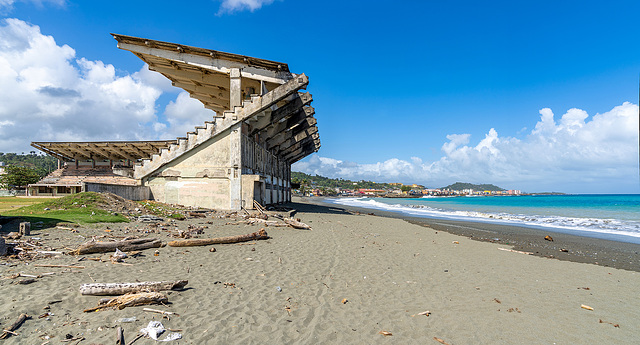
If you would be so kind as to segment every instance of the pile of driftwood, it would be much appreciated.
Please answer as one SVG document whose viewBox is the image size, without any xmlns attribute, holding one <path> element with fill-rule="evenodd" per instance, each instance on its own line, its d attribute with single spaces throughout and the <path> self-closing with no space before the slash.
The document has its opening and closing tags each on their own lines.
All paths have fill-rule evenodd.
<svg viewBox="0 0 640 345">
<path fill-rule="evenodd" d="M 147 282 L 127 283 L 102 283 L 82 284 L 79 291 L 83 295 L 108 296 L 116 296 L 118 297 L 101 299 L 96 307 L 85 309 L 84 312 L 91 312 L 109 309 L 123 309 L 127 307 L 154 304 L 166 304 L 168 301 L 168 297 L 159 291 L 174 290 L 181 290 L 188 284 L 188 280 L 180 280 L 176 281 Z"/>
<path fill-rule="evenodd" d="M 4 238 L 0 237 L 0 256 L 4 256 L 8 255 L 21 260 L 32 260 L 38 257 L 45 257 L 50 256 L 61 255 L 64 253 L 44 247 L 40 242 L 38 238 L 33 237 L 28 239 L 23 239 L 23 237 L 30 236 L 31 223 L 27 222 L 23 222 L 19 224 L 19 231 L 6 234 Z M 10 242 L 5 241 L 10 239 Z"/>
<path fill-rule="evenodd" d="M 134 251 L 152 248 L 156 248 L 165 246 L 160 239 L 150 238 L 143 238 L 139 239 L 127 239 L 119 241 L 104 242 L 92 240 L 81 245 L 76 249 L 68 253 L 74 255 L 90 254 L 97 253 Z M 172 247 L 201 246 L 215 244 L 226 244 L 268 239 L 269 237 L 263 228 L 260 231 L 244 235 L 230 236 L 226 237 L 202 239 L 190 239 L 171 241 L 167 244 Z"/>
<path fill-rule="evenodd" d="M 187 239 L 192 238 L 197 238 L 197 234 L 198 235 L 204 234 L 204 229 L 208 227 L 206 226 L 199 226 L 191 224 L 188 227 L 186 231 L 180 230 L 171 234 L 173 235 L 171 236 L 175 237 Z"/>
</svg>

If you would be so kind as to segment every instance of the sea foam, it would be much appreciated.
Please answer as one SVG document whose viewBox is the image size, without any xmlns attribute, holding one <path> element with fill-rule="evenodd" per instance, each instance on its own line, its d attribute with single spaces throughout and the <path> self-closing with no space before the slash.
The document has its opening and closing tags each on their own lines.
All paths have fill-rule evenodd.
<svg viewBox="0 0 640 345">
<path fill-rule="evenodd" d="M 329 199 L 330 202 L 341 205 L 395 212 L 417 217 L 498 223 L 537 228 L 543 228 L 589 237 L 607 238 L 612 235 L 619 240 L 636 243 L 640 242 L 640 222 L 625 220 L 558 216 L 548 215 L 498 213 L 494 212 L 484 212 L 464 210 L 450 210 L 421 205 L 387 204 L 371 198 L 345 198 Z"/>
</svg>

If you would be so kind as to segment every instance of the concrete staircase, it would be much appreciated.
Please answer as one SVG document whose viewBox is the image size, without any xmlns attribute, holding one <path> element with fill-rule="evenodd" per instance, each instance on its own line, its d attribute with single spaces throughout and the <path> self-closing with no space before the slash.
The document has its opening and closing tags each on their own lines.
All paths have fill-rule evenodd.
<svg viewBox="0 0 640 345">
<path fill-rule="evenodd" d="M 160 153 L 154 155 L 148 159 L 144 159 L 139 163 L 134 166 L 134 179 L 141 179 L 150 175 L 159 169 L 164 165 L 172 161 L 209 140 L 215 136 L 227 130 L 236 124 L 256 116 L 265 116 L 264 111 L 275 105 L 280 101 L 295 93 L 300 89 L 304 89 L 308 83 L 308 76 L 301 74 L 284 84 L 261 96 L 257 95 L 251 95 L 251 99 L 244 101 L 242 106 L 237 106 L 232 110 L 223 112 L 223 116 L 214 118 L 213 121 L 208 121 L 202 126 L 197 126 L 194 131 L 188 132 L 186 137 L 177 138 L 177 143 L 171 144 L 169 147 L 161 149 Z"/>
</svg>

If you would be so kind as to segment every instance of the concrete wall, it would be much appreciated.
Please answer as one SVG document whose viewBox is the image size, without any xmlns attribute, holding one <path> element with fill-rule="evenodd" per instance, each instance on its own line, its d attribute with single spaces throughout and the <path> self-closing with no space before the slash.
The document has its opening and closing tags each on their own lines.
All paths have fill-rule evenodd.
<svg viewBox="0 0 640 345">
<path fill-rule="evenodd" d="M 142 200 L 148 200 L 152 199 L 151 192 L 148 186 L 130 186 L 124 185 L 104 184 L 100 183 L 84 182 L 84 190 L 88 192 L 108 192 L 122 197 L 126 199 L 137 201 Z"/>
<path fill-rule="evenodd" d="M 229 130 L 203 143 L 199 146 L 187 152 L 175 160 L 162 167 L 152 175 L 144 179 L 144 184 L 150 188 L 155 200 L 166 203 L 217 209 L 230 209 L 230 177 L 233 176 L 234 170 L 230 163 L 231 142 Z"/>
</svg>

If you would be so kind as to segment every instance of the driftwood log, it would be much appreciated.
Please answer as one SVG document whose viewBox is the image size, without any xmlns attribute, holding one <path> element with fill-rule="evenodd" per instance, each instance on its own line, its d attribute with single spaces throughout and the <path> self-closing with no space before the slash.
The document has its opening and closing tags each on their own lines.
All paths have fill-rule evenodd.
<svg viewBox="0 0 640 345">
<path fill-rule="evenodd" d="M 283 221 L 288 225 L 296 229 L 311 230 L 311 227 L 308 225 L 291 218 L 284 218 Z"/>
<path fill-rule="evenodd" d="M 161 247 L 162 243 L 160 239 L 150 238 L 144 238 L 140 239 L 127 240 L 110 242 L 89 241 L 79 246 L 76 250 L 69 252 L 69 254 L 76 255 L 98 253 L 112 252 L 118 249 L 122 251 L 130 251 Z"/>
<path fill-rule="evenodd" d="M 85 309 L 84 312 L 92 312 L 111 308 L 122 309 L 133 306 L 153 304 L 162 304 L 168 302 L 168 298 L 164 294 L 157 292 L 143 292 L 145 293 L 128 294 L 110 299 L 96 307 Z"/>
<path fill-rule="evenodd" d="M 255 225 L 257 224 L 269 227 L 287 227 L 288 225 L 284 223 L 282 223 L 276 220 L 271 221 L 258 218 L 249 218 L 249 219 L 241 221 L 235 222 L 231 222 L 224 224 L 227 225 L 243 225 L 241 224 L 250 225 Z"/>
<path fill-rule="evenodd" d="M 26 314 L 22 313 L 19 317 L 17 321 L 12 324 L 9 328 L 5 328 L 0 336 L 0 339 L 5 339 L 9 337 L 11 335 L 16 333 L 12 332 L 14 331 L 20 327 L 24 321 L 30 318 L 30 316 Z"/>
<path fill-rule="evenodd" d="M 144 282 L 128 283 L 98 283 L 84 284 L 80 286 L 80 293 L 83 295 L 97 295 L 101 296 L 112 295 L 121 295 L 129 293 L 150 292 L 156 292 L 160 291 L 181 289 L 188 284 L 188 280 L 180 280 L 178 281 Z"/>
<path fill-rule="evenodd" d="M 204 239 L 196 239 L 178 240 L 169 242 L 168 245 L 174 247 L 202 246 L 216 244 L 226 244 L 244 242 L 256 240 L 261 240 L 269 238 L 266 231 L 264 229 L 260 229 L 260 231 L 244 235 L 232 236 L 216 238 Z"/>
</svg>

